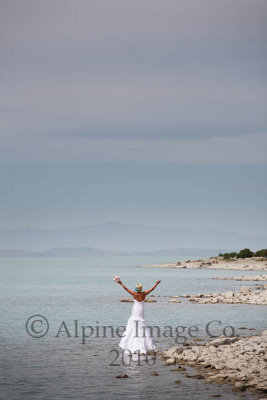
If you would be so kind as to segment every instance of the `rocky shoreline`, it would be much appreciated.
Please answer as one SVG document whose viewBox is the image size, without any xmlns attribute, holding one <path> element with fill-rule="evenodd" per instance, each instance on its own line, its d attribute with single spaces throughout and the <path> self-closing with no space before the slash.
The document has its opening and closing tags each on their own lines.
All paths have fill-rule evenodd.
<svg viewBox="0 0 267 400">
<path fill-rule="evenodd" d="M 187 298 L 192 302 L 201 304 L 205 304 L 209 303 L 214 304 L 220 303 L 231 304 L 240 304 L 263 305 L 267 305 L 267 285 L 262 285 L 255 290 L 251 288 L 247 287 L 242 287 L 238 292 L 229 291 L 222 293 L 199 294 L 191 295 L 185 294 L 187 295 L 180 295 L 179 297 Z"/>
<path fill-rule="evenodd" d="M 183 298 L 188 299 L 191 303 L 206 304 L 216 304 L 220 303 L 229 304 L 234 304 L 267 305 L 267 284 L 263 284 L 256 287 L 257 288 L 241 287 L 236 293 L 230 290 L 222 293 L 214 293 L 204 294 L 202 293 L 190 295 L 189 294 L 185 294 L 173 296 L 156 296 L 159 297 L 169 297 L 168 303 L 181 303 L 181 299 L 180 301 L 179 298 Z M 151 303 L 158 302 L 154 297 L 156 297 L 152 295 L 146 298 L 144 302 Z M 134 301 L 132 297 L 128 297 L 124 298 L 120 298 L 120 302 L 132 302 Z"/>
<path fill-rule="evenodd" d="M 244 275 L 237 277 L 215 277 L 211 279 L 218 280 L 227 280 L 244 281 L 267 281 L 267 275 L 263 274 L 259 274 L 261 275 L 253 276 L 244 276 Z"/>
<path fill-rule="evenodd" d="M 166 366 L 172 366 L 177 365 L 176 369 L 170 370 L 179 372 L 191 378 L 204 379 L 208 383 L 215 383 L 233 384 L 233 391 L 242 391 L 246 390 L 262 393 L 267 393 L 267 331 L 265 330 L 261 335 L 245 337 L 228 337 L 222 336 L 204 344 L 198 344 L 190 346 L 186 348 L 179 346 L 174 347 L 162 352 L 158 352 L 166 362 Z M 188 365 L 198 369 L 198 375 L 188 375 L 185 371 L 187 369 L 180 365 Z"/>
<path fill-rule="evenodd" d="M 129 302 L 133 303 L 134 301 L 133 297 L 129 297 L 125 298 L 121 298 L 120 301 L 121 302 Z M 147 298 L 146 297 L 145 302 L 152 303 L 152 302 L 156 302 L 156 300 L 149 298 Z"/>
<path fill-rule="evenodd" d="M 174 268 L 181 269 L 185 268 L 192 269 L 213 269 L 234 270 L 257 271 L 267 270 L 267 258 L 260 257 L 256 257 L 237 259 L 232 259 L 226 260 L 221 257 L 210 257 L 212 258 L 195 260 L 179 261 L 175 263 L 170 262 L 162 264 L 157 264 L 143 265 L 143 267 L 152 268 Z"/>
</svg>

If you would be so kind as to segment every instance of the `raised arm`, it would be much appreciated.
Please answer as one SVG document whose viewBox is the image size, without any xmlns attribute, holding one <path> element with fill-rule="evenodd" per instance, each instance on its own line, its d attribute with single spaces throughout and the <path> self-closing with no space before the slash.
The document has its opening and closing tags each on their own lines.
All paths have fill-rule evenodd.
<svg viewBox="0 0 267 400">
<path fill-rule="evenodd" d="M 147 295 L 153 291 L 161 281 L 159 281 L 161 280 L 157 281 L 155 285 L 150 289 L 146 291 L 145 292 L 146 296 Z"/>
<path fill-rule="evenodd" d="M 129 289 L 119 280 L 118 282 L 129 294 L 133 295 L 135 293 Z"/>
</svg>

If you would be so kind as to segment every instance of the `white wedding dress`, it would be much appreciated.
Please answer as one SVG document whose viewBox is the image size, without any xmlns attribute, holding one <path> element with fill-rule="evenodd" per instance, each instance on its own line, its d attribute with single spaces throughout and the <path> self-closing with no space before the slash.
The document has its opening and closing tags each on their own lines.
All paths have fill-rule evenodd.
<svg viewBox="0 0 267 400">
<path fill-rule="evenodd" d="M 131 315 L 128 320 L 126 328 L 122 337 L 120 341 L 119 345 L 122 349 L 130 351 L 132 354 L 139 350 L 141 355 L 142 353 L 146 354 L 148 350 L 155 350 L 156 346 L 150 327 L 146 325 L 144 318 L 144 301 L 140 302 L 135 299 L 134 298 L 134 302 Z"/>
</svg>

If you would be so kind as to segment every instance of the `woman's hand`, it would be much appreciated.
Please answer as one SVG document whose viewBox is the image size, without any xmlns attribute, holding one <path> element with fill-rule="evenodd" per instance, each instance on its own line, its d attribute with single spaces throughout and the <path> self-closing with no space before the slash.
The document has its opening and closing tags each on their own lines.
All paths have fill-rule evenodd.
<svg viewBox="0 0 267 400">
<path fill-rule="evenodd" d="M 159 280 L 155 283 L 158 285 L 161 281 L 162 280 Z"/>
</svg>

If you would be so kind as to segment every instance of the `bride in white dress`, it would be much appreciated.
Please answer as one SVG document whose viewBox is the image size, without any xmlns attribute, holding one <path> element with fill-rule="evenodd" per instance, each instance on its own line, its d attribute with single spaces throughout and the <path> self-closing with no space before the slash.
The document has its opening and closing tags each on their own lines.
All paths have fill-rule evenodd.
<svg viewBox="0 0 267 400">
<path fill-rule="evenodd" d="M 152 292 L 161 281 L 157 281 L 155 285 L 149 290 L 143 292 L 141 283 L 136 285 L 135 292 L 129 289 L 118 279 L 118 283 L 129 293 L 133 296 L 134 300 L 131 316 L 129 317 L 126 328 L 122 337 L 120 341 L 119 345 L 123 350 L 127 350 L 131 352 L 131 354 L 140 351 L 140 354 L 146 354 L 148 350 L 156 350 L 156 345 L 150 327 L 146 325 L 144 318 L 144 302 L 147 295 Z"/>
</svg>

